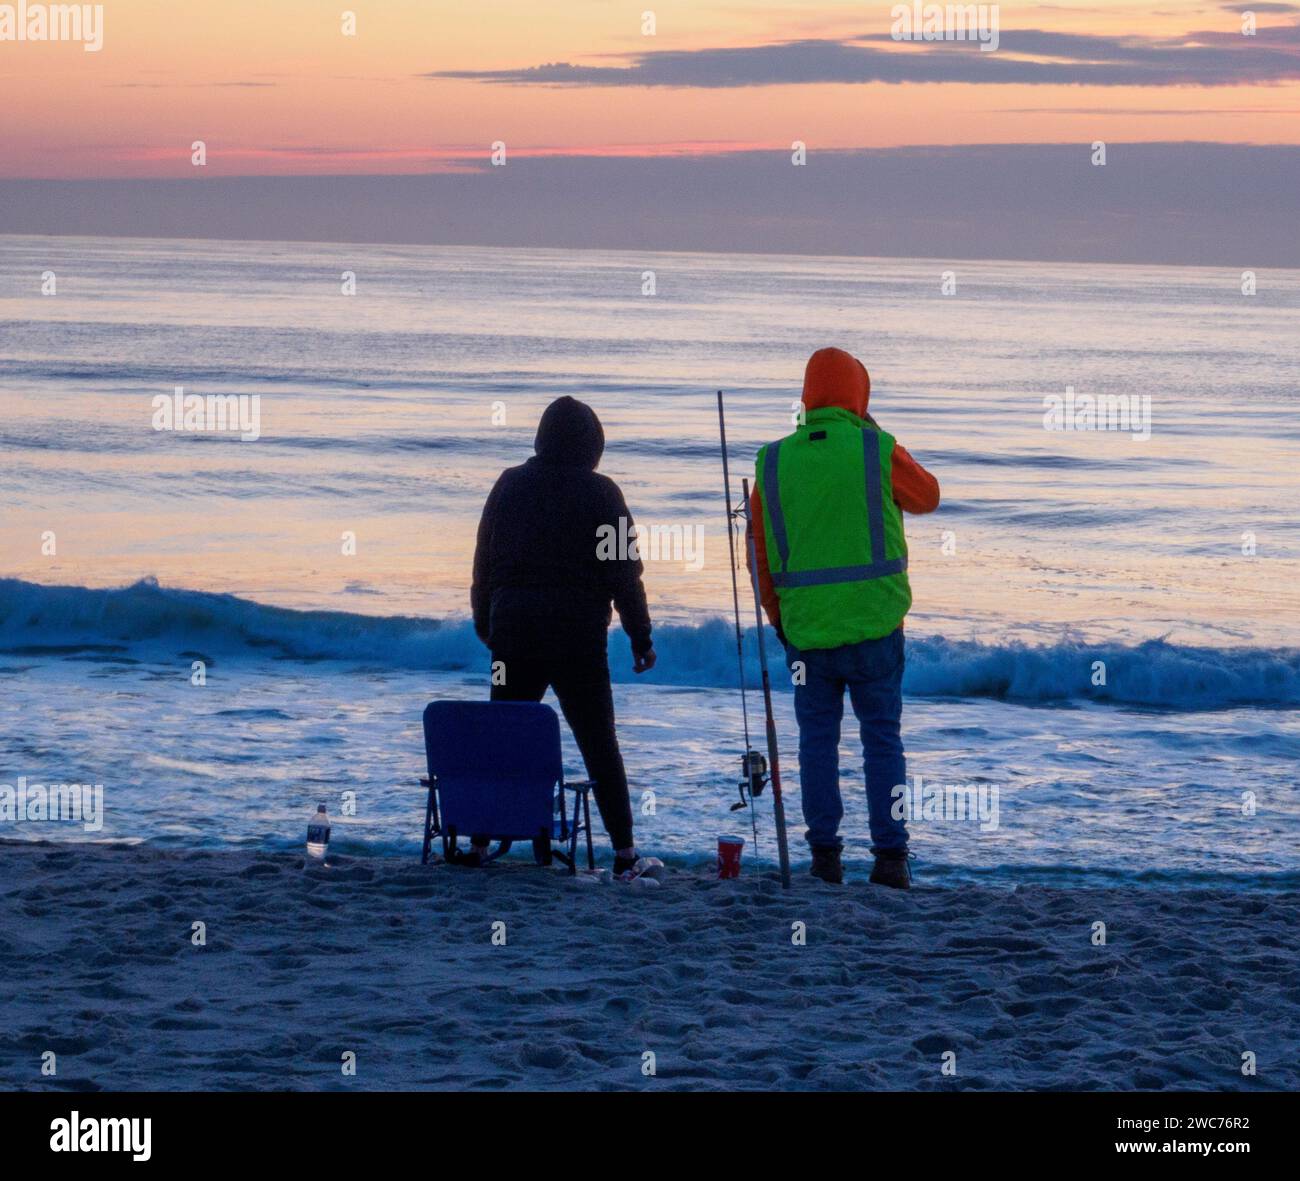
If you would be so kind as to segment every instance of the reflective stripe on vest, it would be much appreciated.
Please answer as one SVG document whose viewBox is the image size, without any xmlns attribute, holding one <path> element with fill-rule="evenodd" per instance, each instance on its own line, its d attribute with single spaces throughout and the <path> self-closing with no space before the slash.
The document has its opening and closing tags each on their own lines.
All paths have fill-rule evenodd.
<svg viewBox="0 0 1300 1181">
<path fill-rule="evenodd" d="M 865 565 L 833 567 L 793 572 L 771 571 L 775 588 L 805 587 L 857 581 L 868 581 L 901 573 L 907 569 L 907 556 L 886 560 L 886 537 L 878 439 L 874 432 L 865 429 L 862 434 L 864 456 L 867 514 L 872 563 Z M 782 568 L 788 566 L 789 544 L 780 496 L 778 465 L 781 440 L 768 445 L 764 457 L 764 499 Z"/>
</svg>

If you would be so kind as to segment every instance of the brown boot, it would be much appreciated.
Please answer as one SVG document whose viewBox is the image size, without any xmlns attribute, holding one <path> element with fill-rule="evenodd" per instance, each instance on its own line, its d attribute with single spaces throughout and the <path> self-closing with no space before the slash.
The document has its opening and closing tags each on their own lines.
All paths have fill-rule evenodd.
<svg viewBox="0 0 1300 1181">
<path fill-rule="evenodd" d="M 869 879 L 871 883 L 899 889 L 909 889 L 911 884 L 911 874 L 908 859 L 908 851 L 906 847 L 899 849 L 880 850 L 876 852 L 874 866 Z"/>
<path fill-rule="evenodd" d="M 810 870 L 811 875 L 831 884 L 843 884 L 843 872 L 840 847 L 824 847 L 812 846 L 812 864 Z"/>
</svg>

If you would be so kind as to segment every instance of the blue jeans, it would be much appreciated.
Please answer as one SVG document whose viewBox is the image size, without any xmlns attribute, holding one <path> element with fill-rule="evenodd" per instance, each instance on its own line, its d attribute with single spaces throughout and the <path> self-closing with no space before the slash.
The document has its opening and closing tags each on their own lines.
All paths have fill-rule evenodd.
<svg viewBox="0 0 1300 1181">
<path fill-rule="evenodd" d="M 802 805 L 810 846 L 838 848 L 843 844 L 837 832 L 844 813 L 839 784 L 839 745 L 845 687 L 859 723 L 864 754 L 866 789 L 873 851 L 907 848 L 908 836 L 905 821 L 891 817 L 892 788 L 906 783 L 906 768 L 900 730 L 902 701 L 901 686 L 904 664 L 904 640 L 902 627 L 885 637 L 831 649 L 801 650 L 787 645 L 787 663 L 804 662 L 804 683 L 795 683 L 795 710 L 800 729 L 799 750 Z"/>
</svg>

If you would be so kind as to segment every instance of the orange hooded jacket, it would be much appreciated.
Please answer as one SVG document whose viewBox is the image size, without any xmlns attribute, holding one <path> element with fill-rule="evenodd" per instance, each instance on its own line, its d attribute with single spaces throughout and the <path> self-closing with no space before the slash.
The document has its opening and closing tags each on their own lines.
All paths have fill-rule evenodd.
<svg viewBox="0 0 1300 1181">
<path fill-rule="evenodd" d="M 867 419 L 871 378 L 862 363 L 850 354 L 838 348 L 825 348 L 813 353 L 806 366 L 802 397 L 804 410 L 832 407 L 845 408 L 862 419 Z M 940 487 L 934 476 L 917 463 L 901 445 L 896 444 L 893 452 L 891 472 L 894 500 L 902 510 L 915 514 L 930 513 L 939 506 Z M 751 490 L 750 503 L 761 600 L 768 619 L 774 627 L 780 628 L 780 604 L 767 560 L 763 502 L 756 484 Z"/>
</svg>

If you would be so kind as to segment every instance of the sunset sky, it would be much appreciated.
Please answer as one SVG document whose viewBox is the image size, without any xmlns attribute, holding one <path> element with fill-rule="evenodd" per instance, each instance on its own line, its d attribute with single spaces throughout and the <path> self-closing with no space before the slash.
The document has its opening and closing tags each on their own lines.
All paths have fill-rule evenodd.
<svg viewBox="0 0 1300 1181">
<path fill-rule="evenodd" d="M 189 144 L 205 139 L 211 170 L 227 175 L 424 172 L 483 157 L 491 141 L 504 140 L 513 152 L 670 154 L 787 146 L 798 138 L 814 149 L 933 144 L 1186 140 L 1295 144 L 1300 142 L 1300 5 L 1166 2 L 1158 8 L 1115 1 L 1070 5 L 1002 4 L 1000 50 L 982 54 L 965 45 L 896 43 L 890 40 L 890 5 L 826 0 L 777 3 L 477 0 L 473 3 L 385 0 L 346 5 L 343 0 L 229 0 L 220 4 L 178 4 L 167 0 L 107 0 L 102 51 L 56 43 L 0 43 L 0 174 L 9 177 L 158 177 L 190 175 Z M 1241 35 L 1240 7 L 1255 10 L 1261 31 L 1253 39 Z M 518 82 L 519 72 L 556 63 L 577 69 L 541 71 L 543 82 Z M 834 81 L 891 75 L 935 78 L 935 82 Z M 340 13 L 356 12 L 356 36 L 342 35 Z M 655 13 L 656 35 L 642 35 L 642 12 Z"/>
<path fill-rule="evenodd" d="M 483 175 L 491 143 L 504 140 L 512 159 L 604 157 L 648 163 L 665 158 L 726 158 L 769 152 L 787 157 L 797 139 L 816 152 L 968 145 L 1165 144 L 1300 145 L 1300 3 L 1242 4 L 1168 0 L 1157 7 L 1107 0 L 1084 4 L 1001 4 L 999 50 L 985 53 L 972 44 L 894 42 L 889 4 L 818 0 L 747 4 L 722 0 L 562 0 L 476 0 L 463 3 L 423 0 L 227 0 L 221 4 L 107 0 L 101 51 L 69 43 L 0 42 L 0 180 L 205 179 L 269 176 Z M 0 229 L 43 230 L 41 190 L 11 185 L 0 191 Z M 207 145 L 207 167 L 192 167 L 189 146 L 198 139 Z M 1242 36 L 1242 9 L 1257 14 L 1258 35 Z M 343 35 L 342 13 L 356 14 L 356 35 Z M 654 13 L 655 35 L 641 32 L 645 12 Z M 6 196 L 13 224 L 3 221 Z"/>
</svg>

